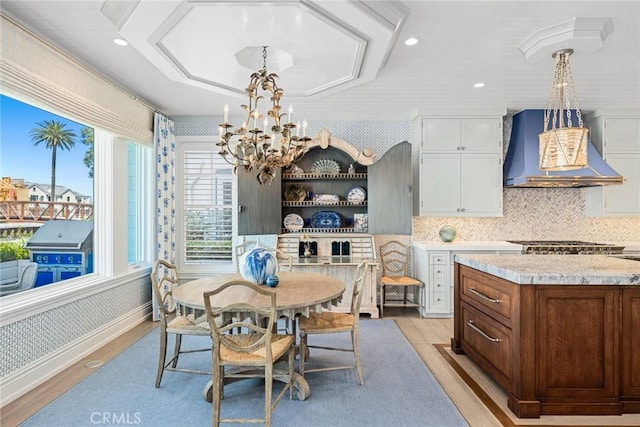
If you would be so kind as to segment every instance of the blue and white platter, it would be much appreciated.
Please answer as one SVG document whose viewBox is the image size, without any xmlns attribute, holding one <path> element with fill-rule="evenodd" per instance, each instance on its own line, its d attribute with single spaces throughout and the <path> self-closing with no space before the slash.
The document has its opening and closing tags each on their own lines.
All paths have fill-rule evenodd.
<svg viewBox="0 0 640 427">
<path fill-rule="evenodd" d="M 342 221 L 341 217 L 337 212 L 329 211 L 320 211 L 313 214 L 311 221 L 311 228 L 340 228 L 342 225 Z"/>
</svg>

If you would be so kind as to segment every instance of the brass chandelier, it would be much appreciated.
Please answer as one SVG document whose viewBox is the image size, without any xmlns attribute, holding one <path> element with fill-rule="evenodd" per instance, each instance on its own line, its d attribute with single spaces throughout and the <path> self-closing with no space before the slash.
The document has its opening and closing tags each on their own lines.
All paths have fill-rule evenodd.
<svg viewBox="0 0 640 427">
<path fill-rule="evenodd" d="M 579 169 L 587 166 L 587 144 L 588 130 L 584 126 L 581 111 L 578 105 L 572 74 L 569 65 L 569 56 L 573 53 L 573 49 L 564 49 L 553 53 L 552 57 L 556 59 L 555 69 L 548 108 L 545 112 L 544 132 L 539 135 L 539 170 L 558 171 Z M 578 123 L 577 128 L 572 125 L 572 102 Z"/>
<path fill-rule="evenodd" d="M 257 178 L 260 184 L 271 184 L 276 174 L 278 169 L 289 168 L 301 159 L 308 150 L 307 142 L 311 139 L 306 136 L 307 121 L 303 121 L 302 128 L 302 136 L 300 136 L 300 123 L 293 123 L 292 116 L 293 110 L 290 105 L 288 113 L 281 113 L 280 100 L 285 90 L 278 87 L 276 81 L 278 75 L 274 73 L 268 73 L 266 68 L 267 58 L 267 46 L 263 46 L 263 68 L 251 75 L 249 86 L 244 90 L 249 99 L 248 105 L 240 105 L 246 111 L 246 118 L 238 129 L 232 130 L 233 126 L 228 121 L 228 105 L 224 106 L 224 122 L 219 125 L 219 141 L 216 145 L 220 147 L 219 154 L 230 164 L 234 166 L 234 173 L 241 167 L 247 172 L 254 169 L 258 171 Z M 267 97 L 271 100 L 270 108 L 266 112 L 266 116 L 261 113 L 258 107 L 259 102 Z M 285 115 L 287 122 L 282 124 Z"/>
</svg>

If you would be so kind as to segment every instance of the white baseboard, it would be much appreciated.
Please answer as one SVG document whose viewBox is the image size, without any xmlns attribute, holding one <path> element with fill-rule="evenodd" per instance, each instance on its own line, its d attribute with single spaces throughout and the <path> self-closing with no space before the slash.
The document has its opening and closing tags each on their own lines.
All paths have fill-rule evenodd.
<svg viewBox="0 0 640 427">
<path fill-rule="evenodd" d="M 2 407 L 35 388 L 114 339 L 151 317 L 151 303 L 149 302 L 122 316 L 90 334 L 49 354 L 42 358 L 3 378 L 0 384 L 0 394 L 2 398 Z"/>
</svg>

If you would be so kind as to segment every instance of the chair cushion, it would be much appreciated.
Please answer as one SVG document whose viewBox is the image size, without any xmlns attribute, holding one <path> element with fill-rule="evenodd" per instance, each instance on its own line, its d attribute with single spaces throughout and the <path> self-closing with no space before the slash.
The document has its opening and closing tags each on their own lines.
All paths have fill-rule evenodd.
<svg viewBox="0 0 640 427">
<path fill-rule="evenodd" d="M 185 316 L 177 316 L 167 323 L 167 332 L 174 333 L 197 335 L 210 335 L 210 326 L 207 321 L 206 316 L 202 316 L 196 319 L 192 314 Z"/>
<path fill-rule="evenodd" d="M 246 353 L 234 351 L 221 344 L 220 348 L 221 362 L 247 363 L 250 364 L 264 362 L 266 357 L 266 350 L 263 346 L 250 353 Z M 272 358 L 274 361 L 283 356 L 294 343 L 294 335 L 279 335 L 273 334 L 271 340 Z M 248 346 L 260 339 L 263 334 L 233 334 L 224 336 L 242 346 Z"/>
<path fill-rule="evenodd" d="M 395 286 L 419 286 L 422 282 L 416 279 L 410 277 L 404 276 L 382 276 L 381 281 L 384 285 Z"/>
<path fill-rule="evenodd" d="M 300 317 L 299 322 L 299 329 L 300 329 L 308 333 L 329 333 L 352 330 L 354 326 L 355 320 L 353 315 L 349 313 L 330 312 L 311 312 L 308 317 Z"/>
</svg>

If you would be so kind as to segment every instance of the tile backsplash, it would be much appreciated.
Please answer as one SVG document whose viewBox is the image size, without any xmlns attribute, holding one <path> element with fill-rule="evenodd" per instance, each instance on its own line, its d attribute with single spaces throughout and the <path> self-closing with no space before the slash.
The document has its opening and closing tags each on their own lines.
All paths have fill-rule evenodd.
<svg viewBox="0 0 640 427">
<path fill-rule="evenodd" d="M 602 242 L 640 241 L 640 217 L 585 217 L 583 212 L 585 207 L 585 188 L 504 188 L 503 193 L 504 216 L 485 218 L 439 217 L 413 217 L 413 239 L 421 241 L 439 241 L 438 232 L 443 225 L 451 225 L 457 229 L 457 240 L 470 241 L 499 240 L 578 240 Z"/>
</svg>

